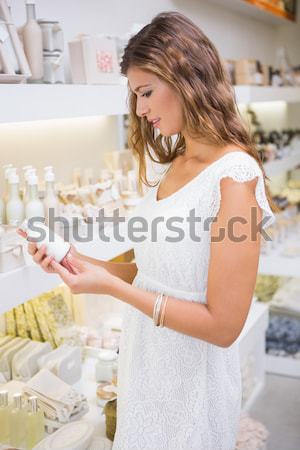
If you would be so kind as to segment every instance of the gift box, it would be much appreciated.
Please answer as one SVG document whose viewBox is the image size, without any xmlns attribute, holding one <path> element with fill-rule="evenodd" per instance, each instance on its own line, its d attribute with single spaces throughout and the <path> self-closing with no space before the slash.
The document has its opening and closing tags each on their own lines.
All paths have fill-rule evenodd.
<svg viewBox="0 0 300 450">
<path fill-rule="evenodd" d="M 116 40 L 113 38 L 101 36 L 100 35 L 92 36 L 83 34 L 68 43 L 70 56 L 71 71 L 73 83 L 78 84 L 119 84 L 121 79 L 118 61 L 117 52 Z"/>
</svg>

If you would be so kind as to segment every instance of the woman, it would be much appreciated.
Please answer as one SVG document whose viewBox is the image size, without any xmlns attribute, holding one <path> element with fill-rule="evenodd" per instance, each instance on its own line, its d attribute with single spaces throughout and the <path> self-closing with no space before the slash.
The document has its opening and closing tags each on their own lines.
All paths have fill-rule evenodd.
<svg viewBox="0 0 300 450">
<path fill-rule="evenodd" d="M 239 419 L 241 396 L 238 348 L 235 342 L 243 327 L 249 310 L 255 284 L 260 248 L 259 222 L 273 219 L 265 189 L 264 173 L 256 151 L 238 116 L 232 90 L 215 48 L 199 28 L 181 14 L 171 12 L 160 14 L 131 39 L 126 47 L 121 66 L 122 73 L 128 77 L 130 108 L 130 146 L 138 157 L 140 179 L 146 183 L 145 155 L 161 163 L 170 163 L 168 170 L 158 185 L 148 191 L 136 212 L 151 228 L 151 236 L 134 245 L 136 263 L 120 264 L 95 260 L 73 251 L 71 261 L 76 275 L 69 272 L 31 244 L 29 249 L 35 261 L 48 271 L 56 271 L 74 293 L 107 293 L 127 303 L 120 349 L 117 427 L 113 450 L 234 450 Z M 173 223 L 180 223 L 181 233 Z M 170 138 L 177 134 L 176 142 Z"/>
</svg>

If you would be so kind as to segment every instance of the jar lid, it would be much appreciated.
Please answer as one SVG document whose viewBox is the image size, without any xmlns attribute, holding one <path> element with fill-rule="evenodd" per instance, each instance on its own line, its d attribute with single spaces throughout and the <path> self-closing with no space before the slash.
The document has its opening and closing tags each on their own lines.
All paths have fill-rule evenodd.
<svg viewBox="0 0 300 450">
<path fill-rule="evenodd" d="M 98 359 L 102 360 L 103 361 L 112 361 L 116 360 L 118 356 L 116 352 L 111 350 L 103 350 L 98 353 Z"/>
<path fill-rule="evenodd" d="M 38 24 L 56 24 L 60 22 L 58 20 L 54 20 L 43 18 L 37 20 Z"/>
</svg>

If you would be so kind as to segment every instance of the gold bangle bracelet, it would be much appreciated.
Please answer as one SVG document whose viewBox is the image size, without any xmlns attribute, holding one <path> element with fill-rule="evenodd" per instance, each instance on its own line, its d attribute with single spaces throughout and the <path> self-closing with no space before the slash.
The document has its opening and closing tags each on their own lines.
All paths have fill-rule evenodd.
<svg viewBox="0 0 300 450">
<path fill-rule="evenodd" d="M 166 310 L 166 308 L 168 300 L 168 296 L 166 296 L 165 300 L 163 305 L 162 312 L 160 320 L 160 325 L 158 326 L 163 327 L 164 327 L 164 322 Z"/>
</svg>

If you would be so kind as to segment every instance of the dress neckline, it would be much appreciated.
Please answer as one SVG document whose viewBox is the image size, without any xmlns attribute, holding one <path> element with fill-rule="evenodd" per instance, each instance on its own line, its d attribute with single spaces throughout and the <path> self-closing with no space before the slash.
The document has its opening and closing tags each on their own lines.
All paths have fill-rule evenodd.
<svg viewBox="0 0 300 450">
<path fill-rule="evenodd" d="M 222 156 L 207 166 L 202 170 L 194 177 L 177 190 L 172 193 L 166 197 L 159 199 L 157 198 L 159 188 L 162 181 L 169 170 L 171 166 L 171 164 L 157 185 L 154 194 L 155 199 L 155 203 L 160 204 L 176 196 L 176 194 L 179 194 L 192 184 L 197 180 L 212 167 L 214 166 L 226 157 L 232 154 L 236 154 L 237 153 L 242 154 L 246 154 L 250 156 L 247 152 L 243 151 L 231 151 L 226 153 Z"/>
</svg>

